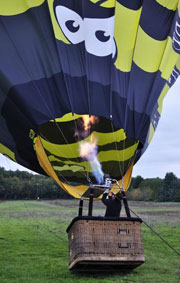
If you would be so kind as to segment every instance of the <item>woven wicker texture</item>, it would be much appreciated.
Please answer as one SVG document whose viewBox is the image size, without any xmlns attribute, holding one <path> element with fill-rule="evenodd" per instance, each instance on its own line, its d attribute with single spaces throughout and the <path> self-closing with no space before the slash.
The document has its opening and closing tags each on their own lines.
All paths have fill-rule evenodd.
<svg viewBox="0 0 180 283">
<path fill-rule="evenodd" d="M 69 231 L 68 235 L 69 241 L 69 261 L 71 265 L 74 260 L 81 259 L 79 258 L 89 261 L 97 261 L 101 260 L 112 261 L 120 260 L 126 262 L 143 261 L 144 258 L 143 251 L 141 235 L 141 223 L 134 221 L 123 221 L 119 220 L 115 221 L 103 221 L 103 218 L 102 221 L 92 220 L 79 220 L 75 222 Z"/>
</svg>

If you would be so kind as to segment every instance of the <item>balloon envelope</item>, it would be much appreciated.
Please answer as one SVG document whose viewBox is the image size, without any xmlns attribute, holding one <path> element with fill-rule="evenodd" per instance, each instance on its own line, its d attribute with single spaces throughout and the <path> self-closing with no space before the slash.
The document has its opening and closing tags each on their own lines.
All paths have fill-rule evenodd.
<svg viewBox="0 0 180 283">
<path fill-rule="evenodd" d="M 54 178 L 65 191 L 79 198 L 87 188 L 89 182 L 101 182 L 105 173 L 120 181 L 126 191 L 128 187 L 133 166 L 149 145 L 161 115 L 163 98 L 179 76 L 180 64 L 179 54 L 180 50 L 180 6 L 179 1 L 152 0 L 147 1 L 113 0 L 100 1 L 90 0 L 37 0 L 11 1 L 1 0 L 0 7 L 0 120 L 1 127 L 0 138 L 0 152 L 22 165 L 41 174 L 46 174 Z M 81 146 L 91 146 L 91 151 L 82 156 Z M 87 129 L 83 120 L 88 115 L 89 119 Z M 94 117 L 93 123 L 90 117 Z"/>
</svg>

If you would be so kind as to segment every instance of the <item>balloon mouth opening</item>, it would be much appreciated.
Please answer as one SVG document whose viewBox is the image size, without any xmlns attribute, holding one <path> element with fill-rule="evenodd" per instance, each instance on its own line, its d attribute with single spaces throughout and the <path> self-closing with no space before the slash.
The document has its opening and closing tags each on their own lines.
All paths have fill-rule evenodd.
<svg viewBox="0 0 180 283">
<path fill-rule="evenodd" d="M 85 115 L 68 113 L 63 116 L 49 121 L 40 125 L 38 129 L 42 144 L 49 160 L 55 172 L 60 180 L 68 184 L 72 184 L 73 186 L 94 184 L 103 184 L 105 179 L 105 174 L 109 174 L 111 178 L 119 180 L 123 177 L 133 160 L 133 153 L 137 148 L 135 140 L 127 139 L 124 129 L 115 127 L 110 119 L 100 116 L 84 114 Z M 128 156 L 131 154 L 128 158 L 123 152 L 124 148 L 128 152 Z M 124 159 L 119 161 L 119 157 L 122 159 L 124 156 Z M 126 148 L 128 145 L 129 149 Z"/>
</svg>

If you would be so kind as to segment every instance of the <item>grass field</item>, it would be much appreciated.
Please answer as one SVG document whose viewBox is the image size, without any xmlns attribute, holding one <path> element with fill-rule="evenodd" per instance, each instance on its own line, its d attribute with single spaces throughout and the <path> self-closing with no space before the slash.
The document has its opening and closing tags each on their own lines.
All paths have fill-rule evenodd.
<svg viewBox="0 0 180 283">
<path fill-rule="evenodd" d="M 68 257 L 66 227 L 70 223 L 71 219 L 77 215 L 77 201 L 68 201 L 60 200 L 58 201 L 9 201 L 0 203 L 0 282 L 3 283 L 28 283 L 67 282 L 65 283 L 78 282 L 140 282 L 153 282 L 151 283 L 162 282 L 176 283 L 180 282 L 180 257 L 176 254 L 168 247 L 144 225 L 142 226 L 144 249 L 146 259 L 146 263 L 128 274 L 110 274 L 102 275 L 74 274 L 68 271 Z M 136 212 L 143 219 L 157 232 L 176 249 L 180 252 L 180 203 L 158 203 L 130 202 L 130 208 Z M 104 206 L 99 202 L 95 203 L 94 215 L 104 214 Z M 87 213 L 87 206 L 84 212 Z"/>
</svg>

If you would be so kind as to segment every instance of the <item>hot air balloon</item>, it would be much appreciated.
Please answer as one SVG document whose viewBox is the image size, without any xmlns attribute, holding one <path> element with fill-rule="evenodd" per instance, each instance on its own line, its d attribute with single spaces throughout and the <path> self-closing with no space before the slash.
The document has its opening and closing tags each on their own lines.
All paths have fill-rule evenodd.
<svg viewBox="0 0 180 283">
<path fill-rule="evenodd" d="M 156 129 L 162 110 L 163 98 L 179 76 L 180 70 L 180 61 L 179 57 L 180 49 L 180 2 L 176 0 L 169 1 L 164 0 L 37 0 L 1 0 L 0 5 L 0 120 L 1 127 L 0 136 L 0 152 L 20 164 L 36 172 L 50 176 L 68 193 L 77 198 L 81 198 L 87 191 L 90 184 L 101 184 L 104 179 L 104 174 L 108 174 L 113 180 L 117 180 L 120 188 L 125 192 L 129 186 L 133 167 L 142 155 L 148 146 Z M 118 191 L 116 182 L 113 191 Z"/>
</svg>

